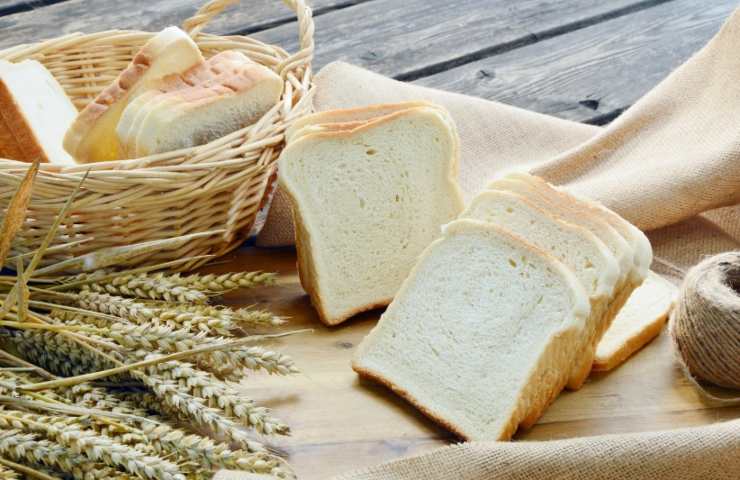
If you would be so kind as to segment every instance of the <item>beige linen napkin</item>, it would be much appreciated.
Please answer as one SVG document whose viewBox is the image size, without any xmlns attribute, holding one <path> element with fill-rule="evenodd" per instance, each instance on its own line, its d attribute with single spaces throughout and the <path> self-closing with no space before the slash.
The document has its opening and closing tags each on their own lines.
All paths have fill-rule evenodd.
<svg viewBox="0 0 740 480">
<path fill-rule="evenodd" d="M 402 83 L 341 62 L 328 65 L 316 77 L 317 88 L 314 105 L 317 111 L 423 98 L 447 107 L 456 122 L 461 139 L 461 159 L 460 182 L 468 200 L 484 187 L 487 182 L 508 170 L 528 170 L 549 180 L 602 202 L 650 234 L 656 254 L 662 261 L 684 268 L 696 263 L 701 256 L 737 248 L 740 244 L 740 207 L 716 208 L 740 203 L 740 57 L 735 51 L 740 42 L 740 14 L 736 11 L 719 32 L 706 46 L 606 128 L 601 128 L 558 119 L 494 102 Z M 293 230 L 286 198 L 278 191 L 258 241 L 261 246 L 293 244 Z"/>
<path fill-rule="evenodd" d="M 655 268 L 665 273 L 681 272 L 706 255 L 740 248 L 740 126 L 740 14 L 736 11 L 711 42 L 605 129 L 578 124 L 484 100 L 401 83 L 344 63 L 331 63 L 317 75 L 316 111 L 417 99 L 431 100 L 447 108 L 456 122 L 461 139 L 461 185 L 468 201 L 490 180 L 508 170 L 526 170 L 602 202 L 648 232 L 656 255 Z M 615 435 L 546 442 L 470 443 L 447 447 L 427 454 L 340 477 L 336 480 L 445 479 L 523 479 L 558 478 L 581 479 L 649 479 L 740 478 L 740 420 L 704 427 L 671 431 Z M 294 243 L 289 207 L 284 197 L 278 191 L 257 244 L 263 245 L 285 245 Z"/>
</svg>

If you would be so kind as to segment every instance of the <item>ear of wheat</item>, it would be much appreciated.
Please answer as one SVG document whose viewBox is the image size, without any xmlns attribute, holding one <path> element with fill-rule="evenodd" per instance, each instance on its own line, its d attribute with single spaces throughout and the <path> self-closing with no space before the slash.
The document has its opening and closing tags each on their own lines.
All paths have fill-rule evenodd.
<svg viewBox="0 0 740 480">
<path fill-rule="evenodd" d="M 0 265 L 14 267 L 17 273 L 0 277 L 0 480 L 28 477 L 40 478 L 184 480 L 209 478 L 221 467 L 292 479 L 291 467 L 270 448 L 269 436 L 290 434 L 290 428 L 265 407 L 258 405 L 238 383 L 251 370 L 286 376 L 298 371 L 290 357 L 254 344 L 267 337 L 264 329 L 282 325 L 285 320 L 264 310 L 227 308 L 209 304 L 214 297 L 230 290 L 275 284 L 275 274 L 260 272 L 180 275 L 151 267 L 118 271 L 114 265 L 124 257 L 156 252 L 146 248 L 167 248 L 167 241 L 159 241 L 152 247 L 137 245 L 94 252 L 54 265 L 38 268 L 46 246 L 67 217 L 75 195 L 71 197 L 48 232 L 41 249 L 31 255 L 7 258 L 23 221 L 35 170 L 34 166 L 22 182 L 5 213 L 0 231 Z M 81 268 L 88 271 L 71 275 L 65 272 Z M 298 332 L 281 332 L 274 337 Z"/>
</svg>

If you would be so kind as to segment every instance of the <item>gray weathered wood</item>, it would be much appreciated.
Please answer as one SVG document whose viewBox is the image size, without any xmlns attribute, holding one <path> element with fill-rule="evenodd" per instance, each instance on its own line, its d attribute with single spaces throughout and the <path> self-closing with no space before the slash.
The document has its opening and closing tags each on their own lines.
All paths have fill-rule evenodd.
<svg viewBox="0 0 740 480">
<path fill-rule="evenodd" d="M 207 0 L 135 0 L 119 1 L 85 0 L 70 0 L 63 3 L 47 6 L 31 11 L 0 17 L 0 48 L 5 48 L 19 44 L 50 38 L 77 31 L 94 32 L 109 29 L 133 29 L 151 31 L 159 30 L 169 25 L 179 25 L 196 11 Z M 234 7 L 215 19 L 206 30 L 217 33 L 226 33 L 236 31 L 249 26 L 263 24 L 276 21 L 287 21 L 294 17 L 288 7 L 278 0 L 243 0 L 240 5 Z M 347 0 L 312 0 L 313 8 L 324 8 L 347 4 Z M 294 22 L 286 28 L 286 37 L 297 38 Z"/>
<path fill-rule="evenodd" d="M 369 3 L 331 12 L 316 19 L 316 37 L 317 51 L 315 64 L 317 68 L 333 60 L 344 60 L 390 76 L 405 75 L 438 63 L 452 61 L 465 55 L 493 47 L 508 48 L 507 44 L 522 44 L 585 21 L 597 21 L 623 9 L 632 9 L 652 5 L 655 1 L 617 0 L 598 2 L 591 0 L 491 0 L 487 1 L 475 0 L 435 1 L 423 0 L 376 0 Z M 265 41 L 282 45 L 292 45 L 295 41 L 291 25 L 260 32 L 257 37 Z"/>
<path fill-rule="evenodd" d="M 418 84 L 497 100 L 521 107 L 576 120 L 584 120 L 627 107 L 649 90 L 711 38 L 736 5 L 736 0 L 716 0 L 704 3 L 699 9 L 695 0 L 679 0 L 541 42 L 418 80 Z"/>
</svg>

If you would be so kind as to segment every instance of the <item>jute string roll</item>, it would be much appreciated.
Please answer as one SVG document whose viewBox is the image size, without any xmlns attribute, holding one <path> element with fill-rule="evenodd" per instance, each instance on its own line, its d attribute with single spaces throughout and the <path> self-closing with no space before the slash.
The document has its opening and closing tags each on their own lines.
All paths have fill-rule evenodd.
<svg viewBox="0 0 740 480">
<path fill-rule="evenodd" d="M 689 270 L 685 277 L 675 308 L 671 316 L 671 334 L 687 375 L 706 394 L 716 400 L 729 400 L 710 394 L 695 380 L 706 382 L 721 387 L 740 390 L 740 250 L 721 254 L 708 258 Z M 740 400 L 740 397 L 734 397 L 732 401 Z"/>
</svg>

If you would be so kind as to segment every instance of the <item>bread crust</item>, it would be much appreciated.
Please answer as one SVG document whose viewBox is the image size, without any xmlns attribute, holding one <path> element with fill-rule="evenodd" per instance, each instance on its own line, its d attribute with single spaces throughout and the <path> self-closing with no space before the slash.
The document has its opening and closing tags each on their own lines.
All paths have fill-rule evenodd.
<svg viewBox="0 0 740 480">
<path fill-rule="evenodd" d="M 317 311 L 320 319 L 325 324 L 331 326 L 337 325 L 360 313 L 389 305 L 394 297 L 380 298 L 335 315 L 329 313 L 324 303 L 317 280 L 318 275 L 314 260 L 311 254 L 313 250 L 311 236 L 300 214 L 300 209 L 297 201 L 289 185 L 279 176 L 279 185 L 285 193 L 292 207 L 293 217 L 295 228 L 295 239 L 298 264 L 299 278 L 302 286 L 309 296 L 312 304 Z M 313 131 L 295 136 L 292 145 L 300 141 L 316 139 L 334 139 L 347 138 L 364 130 L 376 127 L 381 123 L 393 121 L 411 110 L 425 110 L 427 106 L 402 109 L 388 115 L 375 118 L 360 125 L 353 124 L 351 128 L 341 125 L 336 129 L 329 129 L 317 132 Z M 455 178 L 458 169 L 459 155 L 456 144 L 454 144 L 454 157 L 451 163 L 450 183 L 455 193 L 458 211 L 462 211 L 463 205 L 462 194 Z M 440 112 L 439 107 L 435 107 L 435 112 Z M 454 130 L 452 136 L 456 137 Z"/>
<path fill-rule="evenodd" d="M 426 101 L 420 100 L 395 103 L 376 104 L 352 108 L 331 110 L 313 113 L 295 120 L 287 130 L 286 134 L 286 138 L 290 139 L 294 137 L 298 138 L 296 134 L 305 127 L 312 125 L 354 122 L 365 122 L 400 111 L 418 107 L 427 107 L 441 109 L 441 107 L 433 103 Z"/>
<path fill-rule="evenodd" d="M 132 87 L 137 84 L 141 77 L 145 74 L 153 60 L 153 53 L 144 47 L 134 57 L 129 65 L 123 70 L 112 84 L 107 87 L 90 103 L 80 112 L 77 118 L 66 134 L 64 140 L 64 148 L 74 157 L 81 161 L 86 161 L 79 151 L 92 126 L 107 112 L 112 105 L 125 98 L 129 93 Z"/>
<path fill-rule="evenodd" d="M 458 426 L 446 420 L 431 410 L 426 407 L 407 391 L 386 378 L 381 374 L 361 366 L 353 360 L 352 365 L 352 369 L 361 376 L 376 382 L 391 390 L 409 403 L 426 416 L 442 427 L 451 432 L 462 440 L 468 441 L 473 439 L 465 434 Z"/>
<path fill-rule="evenodd" d="M 0 116 L 2 119 L 2 124 L 0 128 L 6 132 L 2 137 L 9 135 L 13 141 L 3 145 L 2 155 L 10 159 L 31 162 L 37 160 L 43 163 L 50 162 L 34 132 L 15 102 L 12 94 L 5 83 L 6 82 L 0 81 Z M 4 143 L 7 138 L 0 138 Z"/>
<path fill-rule="evenodd" d="M 587 346 L 588 351 L 582 356 L 582 361 L 576 369 L 569 380 L 567 387 L 571 390 L 577 390 L 581 388 L 590 374 L 594 360 L 597 346 L 600 340 L 611 324 L 632 293 L 640 284 L 634 281 L 628 280 L 615 293 L 610 301 L 602 308 L 600 312 L 593 312 L 601 318 L 592 324 L 596 327 L 593 332 L 589 343 Z"/>
</svg>

